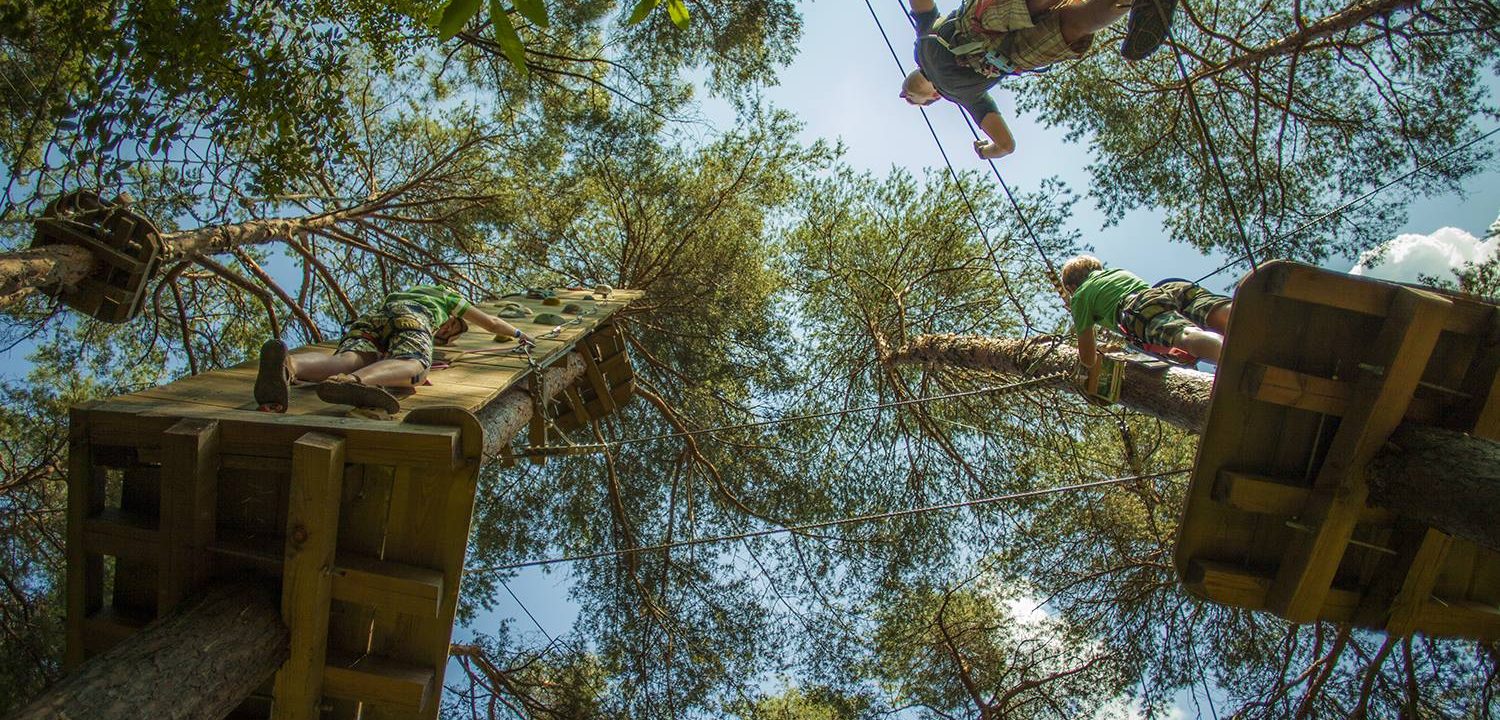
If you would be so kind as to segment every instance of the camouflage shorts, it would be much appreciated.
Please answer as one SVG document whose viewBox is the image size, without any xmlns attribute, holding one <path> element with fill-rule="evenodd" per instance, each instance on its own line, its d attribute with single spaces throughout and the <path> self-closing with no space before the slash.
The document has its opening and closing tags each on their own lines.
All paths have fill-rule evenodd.
<svg viewBox="0 0 1500 720">
<path fill-rule="evenodd" d="M 988 32 L 998 34 L 998 38 L 990 47 L 1010 64 L 1010 69 L 1015 71 L 1038 69 L 1061 61 L 1079 58 L 1091 48 L 1093 35 L 1085 36 L 1069 46 L 1064 40 L 1061 29 L 1059 12 L 1053 10 L 1033 19 L 1024 0 L 1000 0 L 987 7 L 983 14 L 981 23 Z M 982 74 L 993 76 L 994 72 L 982 52 L 956 57 L 959 62 Z"/>
<path fill-rule="evenodd" d="M 431 365 L 433 348 L 432 321 L 426 310 L 412 302 L 390 302 L 374 312 L 361 316 L 350 325 L 341 339 L 336 352 L 356 352 L 375 353 L 383 359 L 410 359 L 420 361 L 424 372 L 413 380 L 417 383 Z"/>
<path fill-rule="evenodd" d="M 1134 294 L 1123 302 L 1119 311 L 1119 320 L 1130 339 L 1147 343 L 1171 346 L 1190 326 L 1207 327 L 1209 315 L 1215 310 L 1232 302 L 1230 298 L 1212 293 L 1200 286 L 1187 281 L 1170 281 Z"/>
</svg>

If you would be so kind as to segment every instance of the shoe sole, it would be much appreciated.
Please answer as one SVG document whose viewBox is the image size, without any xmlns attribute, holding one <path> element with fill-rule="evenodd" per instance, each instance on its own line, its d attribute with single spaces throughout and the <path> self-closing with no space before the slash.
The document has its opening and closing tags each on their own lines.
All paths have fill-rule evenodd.
<svg viewBox="0 0 1500 720">
<path fill-rule="evenodd" d="M 1135 0 L 1138 4 L 1133 7 L 1127 22 L 1127 34 L 1119 52 L 1124 58 L 1131 61 L 1138 61 L 1150 55 L 1166 41 L 1171 21 L 1175 11 L 1176 0 Z"/>
<path fill-rule="evenodd" d="M 389 393 L 378 387 L 349 382 L 330 383 L 325 381 L 317 387 L 317 396 L 323 401 L 332 404 L 349 405 L 362 408 L 376 408 L 391 414 L 400 410 L 399 401 Z"/>
<path fill-rule="evenodd" d="M 289 402 L 290 386 L 285 375 L 287 347 L 278 340 L 268 340 L 261 347 L 257 377 L 254 387 L 254 398 L 260 409 L 272 412 L 285 412 Z"/>
</svg>

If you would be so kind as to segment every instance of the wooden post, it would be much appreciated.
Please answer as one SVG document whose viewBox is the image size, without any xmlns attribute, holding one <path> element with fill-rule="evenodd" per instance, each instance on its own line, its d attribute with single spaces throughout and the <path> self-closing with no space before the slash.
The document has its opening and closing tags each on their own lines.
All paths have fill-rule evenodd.
<svg viewBox="0 0 1500 720">
<path fill-rule="evenodd" d="M 95 468 L 88 436 L 88 415 L 85 408 L 74 408 L 70 414 L 68 494 L 68 523 L 66 549 L 68 570 L 67 581 L 67 640 L 64 664 L 69 669 L 78 667 L 85 659 L 85 618 L 101 609 L 103 596 L 103 558 L 87 553 L 85 545 L 85 527 L 88 519 L 104 509 L 104 483 Z"/>
<path fill-rule="evenodd" d="M 214 540 L 215 504 L 218 467 L 219 424 L 216 420 L 182 419 L 164 432 L 162 446 L 160 529 L 163 540 L 163 567 L 159 569 L 160 581 L 158 603 L 159 613 L 166 613 L 206 580 L 208 571 L 207 550 Z"/>
<path fill-rule="evenodd" d="M 318 432 L 308 432 L 293 445 L 291 486 L 289 495 L 281 612 L 290 632 L 290 657 L 275 676 L 272 719 L 318 718 L 318 704 L 322 695 L 323 672 L 327 651 L 328 621 L 346 442 L 341 438 Z"/>
</svg>

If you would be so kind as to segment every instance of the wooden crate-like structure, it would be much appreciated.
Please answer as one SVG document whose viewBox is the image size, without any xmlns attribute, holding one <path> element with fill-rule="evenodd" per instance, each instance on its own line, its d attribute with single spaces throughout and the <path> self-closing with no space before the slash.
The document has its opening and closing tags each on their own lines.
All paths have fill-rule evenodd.
<svg viewBox="0 0 1500 720">
<path fill-rule="evenodd" d="M 1202 598 L 1233 606 L 1268 610 L 1293 622 L 1344 621 L 1402 636 L 1414 633 L 1500 640 L 1500 555 L 1401 516 L 1398 508 L 1369 508 L 1363 471 L 1400 422 L 1416 422 L 1500 440 L 1500 308 L 1473 299 L 1328 271 L 1296 263 L 1274 262 L 1264 265 L 1240 286 L 1179 533 L 1175 561 L 1185 587 Z"/>
<path fill-rule="evenodd" d="M 111 647 L 216 578 L 258 575 L 281 586 L 281 612 L 291 634 L 291 659 L 262 690 L 240 708 L 243 716 L 314 717 L 322 710 L 331 717 L 432 718 L 437 716 L 480 466 L 485 461 L 483 432 L 474 415 L 511 388 L 525 388 L 533 374 L 578 348 L 590 353 L 619 340 L 610 320 L 640 293 L 616 290 L 606 301 L 592 301 L 586 291 L 559 291 L 592 311 L 548 338 L 549 328 L 522 319 L 511 322 L 540 339 L 531 362 L 478 332 L 467 333 L 446 350 L 451 366 L 431 373 L 432 386 L 420 387 L 391 421 L 351 417 L 347 407 L 324 405 L 307 389 L 294 389 L 288 414 L 257 413 L 252 398 L 253 362 L 73 409 L 70 430 L 67 660 L 72 666 Z M 328 343 L 297 352 L 331 352 Z"/>
<path fill-rule="evenodd" d="M 151 278 L 155 275 L 162 247 L 160 232 L 149 219 L 122 206 L 106 204 L 94 192 L 76 191 L 62 196 L 52 202 L 37 221 L 32 247 L 55 245 L 73 245 L 88 251 L 95 260 L 95 270 L 74 287 L 61 291 L 60 297 L 65 304 L 77 311 L 106 322 L 123 323 L 139 314 Z"/>
</svg>

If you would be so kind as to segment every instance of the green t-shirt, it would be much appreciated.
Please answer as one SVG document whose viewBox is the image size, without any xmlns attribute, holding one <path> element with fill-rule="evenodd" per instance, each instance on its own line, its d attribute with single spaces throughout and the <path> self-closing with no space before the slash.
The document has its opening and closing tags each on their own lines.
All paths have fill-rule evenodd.
<svg viewBox="0 0 1500 720">
<path fill-rule="evenodd" d="M 1123 300 L 1138 291 L 1149 289 L 1150 285 L 1141 278 L 1125 270 L 1119 269 L 1104 269 L 1095 271 L 1088 276 L 1072 296 L 1071 305 L 1075 333 L 1080 333 L 1096 325 L 1102 325 L 1113 330 L 1117 325 L 1118 310 Z"/>
<path fill-rule="evenodd" d="M 386 296 L 385 303 L 400 301 L 416 303 L 426 308 L 432 319 L 435 327 L 445 322 L 451 317 L 460 316 L 470 308 L 470 303 L 459 294 L 445 287 L 430 285 L 417 285 L 404 291 L 392 293 Z"/>
</svg>

